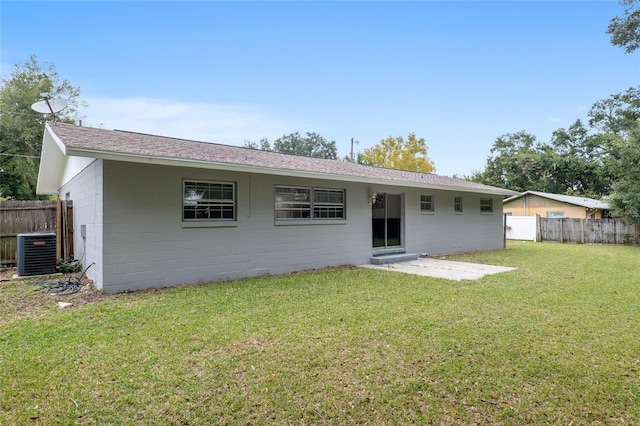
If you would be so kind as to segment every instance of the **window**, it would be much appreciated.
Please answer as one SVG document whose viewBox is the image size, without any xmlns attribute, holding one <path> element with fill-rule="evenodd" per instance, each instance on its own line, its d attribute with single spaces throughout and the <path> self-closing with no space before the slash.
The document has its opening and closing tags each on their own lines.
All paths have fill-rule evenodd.
<svg viewBox="0 0 640 426">
<path fill-rule="evenodd" d="M 275 216 L 276 220 L 316 219 L 345 219 L 345 191 L 340 189 L 332 189 L 276 186 L 275 191 Z"/>
<path fill-rule="evenodd" d="M 183 221 L 188 221 L 235 220 L 236 216 L 235 211 L 235 183 L 195 181 L 183 181 Z"/>
<path fill-rule="evenodd" d="M 314 189 L 313 192 L 314 219 L 344 219 L 344 190 L 324 189 Z"/>
<path fill-rule="evenodd" d="M 493 199 L 480 199 L 480 212 L 483 213 L 492 213 L 493 211 Z"/>
<path fill-rule="evenodd" d="M 433 197 L 432 195 L 421 195 L 420 198 L 420 204 L 421 212 L 424 213 L 430 213 L 434 212 L 434 208 Z"/>
<path fill-rule="evenodd" d="M 462 213 L 463 211 L 463 197 L 459 196 L 458 197 L 454 197 L 454 211 L 457 213 Z"/>
<path fill-rule="evenodd" d="M 309 188 L 283 187 L 276 187 L 275 202 L 275 215 L 276 219 L 309 219 L 310 215 L 311 207 L 310 192 Z"/>
<path fill-rule="evenodd" d="M 547 218 L 564 218 L 564 211 L 548 211 L 546 215 Z"/>
</svg>

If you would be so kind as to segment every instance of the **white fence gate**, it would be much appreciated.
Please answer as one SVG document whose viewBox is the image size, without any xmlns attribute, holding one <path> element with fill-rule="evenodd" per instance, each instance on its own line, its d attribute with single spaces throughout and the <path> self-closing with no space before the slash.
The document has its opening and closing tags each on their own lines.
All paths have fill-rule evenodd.
<svg viewBox="0 0 640 426">
<path fill-rule="evenodd" d="M 537 216 L 517 216 L 505 215 L 506 225 L 506 239 L 521 240 L 536 241 L 538 240 L 537 223 Z"/>
</svg>

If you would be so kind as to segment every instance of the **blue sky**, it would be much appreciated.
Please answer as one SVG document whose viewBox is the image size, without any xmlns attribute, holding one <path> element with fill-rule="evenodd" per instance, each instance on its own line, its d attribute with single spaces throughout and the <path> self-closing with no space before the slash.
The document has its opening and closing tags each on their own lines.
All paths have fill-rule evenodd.
<svg viewBox="0 0 640 426">
<path fill-rule="evenodd" d="M 356 151 L 371 147 L 387 136 L 406 136 L 412 132 L 425 139 L 439 175 L 466 175 L 483 168 L 494 140 L 502 134 L 526 130 L 546 142 L 554 130 L 584 118 L 592 103 L 640 83 L 640 57 L 612 46 L 605 31 L 610 19 L 624 12 L 616 1 L 457 2 L 147 2 L 59 2 L 1 1 L 0 6 L 0 71 L 4 78 L 14 64 L 23 62 L 35 53 L 41 62 L 53 63 L 61 76 L 80 88 L 89 107 L 83 110 L 84 124 L 238 145 L 267 136 L 270 140 L 294 132 L 314 132 L 336 142 L 341 156 L 349 153 L 351 137 L 359 141 Z"/>
</svg>

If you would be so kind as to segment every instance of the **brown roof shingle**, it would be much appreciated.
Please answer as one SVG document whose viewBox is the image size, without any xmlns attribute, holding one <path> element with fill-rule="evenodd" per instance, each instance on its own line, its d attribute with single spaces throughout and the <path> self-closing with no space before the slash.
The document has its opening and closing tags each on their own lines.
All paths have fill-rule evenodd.
<svg viewBox="0 0 640 426">
<path fill-rule="evenodd" d="M 102 154 L 115 154 L 119 155 L 192 161 L 216 164 L 247 166 L 254 167 L 258 173 L 261 169 L 280 170 L 294 172 L 310 172 L 329 175 L 334 179 L 339 176 L 349 180 L 383 180 L 396 185 L 400 183 L 413 184 L 422 184 L 426 187 L 449 187 L 472 192 L 480 192 L 507 195 L 514 194 L 510 191 L 467 181 L 434 174 L 389 169 L 358 164 L 336 160 L 331 160 L 265 151 L 240 147 L 123 131 L 78 126 L 59 123 L 55 125 L 47 124 L 48 128 L 65 146 L 70 155 L 81 153 L 85 156 L 94 156 L 99 159 Z"/>
</svg>

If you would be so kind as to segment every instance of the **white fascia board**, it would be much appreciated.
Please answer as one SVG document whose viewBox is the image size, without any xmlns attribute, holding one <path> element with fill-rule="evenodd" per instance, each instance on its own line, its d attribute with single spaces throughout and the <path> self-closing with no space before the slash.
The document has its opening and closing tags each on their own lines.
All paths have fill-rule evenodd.
<svg viewBox="0 0 640 426">
<path fill-rule="evenodd" d="M 247 164 L 220 163 L 196 160 L 181 159 L 109 152 L 93 150 L 68 148 L 67 154 L 80 157 L 99 158 L 105 160 L 119 161 L 148 164 L 164 165 L 178 167 L 186 167 L 263 174 L 293 177 L 330 180 L 336 181 L 406 187 L 443 190 L 496 195 L 511 195 L 512 191 L 487 189 L 477 189 L 460 186 L 439 185 L 416 182 L 397 181 L 378 178 L 370 178 L 357 176 L 339 175 L 317 172 L 263 167 Z"/>
<path fill-rule="evenodd" d="M 57 194 L 60 187 L 61 180 L 66 164 L 66 156 L 64 144 L 58 139 L 56 135 L 52 133 L 47 125 L 44 132 L 41 155 L 36 192 L 38 194 Z"/>
</svg>

